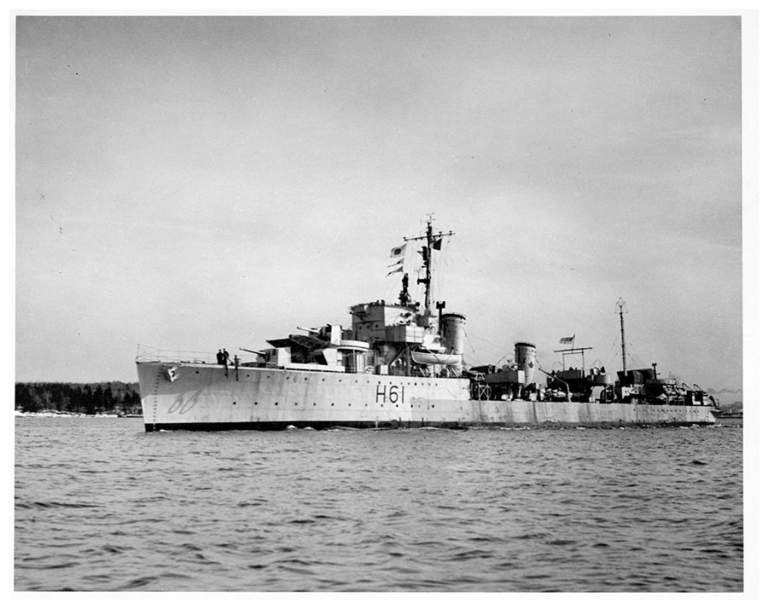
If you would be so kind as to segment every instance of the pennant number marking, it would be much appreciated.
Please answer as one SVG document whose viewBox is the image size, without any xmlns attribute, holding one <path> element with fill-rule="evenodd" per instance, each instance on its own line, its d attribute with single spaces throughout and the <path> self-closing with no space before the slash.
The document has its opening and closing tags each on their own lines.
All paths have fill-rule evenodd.
<svg viewBox="0 0 768 609">
<path fill-rule="evenodd" d="M 404 386 L 400 385 L 383 385 L 379 383 L 376 388 L 376 403 L 405 403 L 405 397 Z"/>
</svg>

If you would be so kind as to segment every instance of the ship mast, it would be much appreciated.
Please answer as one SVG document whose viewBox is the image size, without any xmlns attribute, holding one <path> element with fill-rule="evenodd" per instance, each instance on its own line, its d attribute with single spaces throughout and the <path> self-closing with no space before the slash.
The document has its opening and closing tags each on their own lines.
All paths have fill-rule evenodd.
<svg viewBox="0 0 768 609">
<path fill-rule="evenodd" d="M 626 363 L 625 335 L 624 328 L 624 315 L 623 308 L 626 303 L 625 303 L 621 297 L 617 302 L 619 309 L 620 321 L 621 337 L 622 359 L 622 371 L 625 372 L 627 368 Z"/>
<path fill-rule="evenodd" d="M 423 259 L 423 264 L 426 270 L 425 277 L 417 279 L 417 283 L 422 283 L 425 287 L 425 315 L 429 316 L 431 313 L 430 309 L 431 305 L 431 275 L 432 249 L 441 250 L 441 238 L 455 234 L 451 231 L 447 232 L 434 233 L 432 226 L 432 218 L 430 213 L 427 223 L 426 235 L 422 235 L 414 238 L 404 238 L 405 241 L 413 241 L 425 239 L 427 244 L 421 248 L 420 253 Z"/>
</svg>

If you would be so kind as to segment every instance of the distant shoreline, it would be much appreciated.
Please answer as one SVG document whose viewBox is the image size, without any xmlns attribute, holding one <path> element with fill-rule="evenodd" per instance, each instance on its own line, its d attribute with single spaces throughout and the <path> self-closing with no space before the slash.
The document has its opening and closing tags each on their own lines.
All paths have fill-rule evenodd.
<svg viewBox="0 0 768 609">
<path fill-rule="evenodd" d="M 15 417 L 32 418 L 142 418 L 142 414 L 130 414 L 106 413 L 88 414 L 76 412 L 56 411 L 25 412 L 16 410 Z"/>
<path fill-rule="evenodd" d="M 140 399 L 138 383 L 107 382 L 109 383 L 80 384 L 64 383 L 15 383 L 15 411 L 29 414 L 42 413 L 46 416 L 84 415 L 88 416 L 103 415 L 109 416 L 134 415 L 140 413 Z"/>
</svg>

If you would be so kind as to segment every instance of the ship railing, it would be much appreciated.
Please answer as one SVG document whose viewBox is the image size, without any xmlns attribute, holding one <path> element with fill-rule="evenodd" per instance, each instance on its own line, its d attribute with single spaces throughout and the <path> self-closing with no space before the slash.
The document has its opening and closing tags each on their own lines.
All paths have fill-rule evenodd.
<svg viewBox="0 0 768 609">
<path fill-rule="evenodd" d="M 216 364 L 216 352 L 212 351 L 203 352 L 187 351 L 162 350 L 157 348 L 139 345 L 135 362 L 187 363 L 202 364 Z"/>
</svg>

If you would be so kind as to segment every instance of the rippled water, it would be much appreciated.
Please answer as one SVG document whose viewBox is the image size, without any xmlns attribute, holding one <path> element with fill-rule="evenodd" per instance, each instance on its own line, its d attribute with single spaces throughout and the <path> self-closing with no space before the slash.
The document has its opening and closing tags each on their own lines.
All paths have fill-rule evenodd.
<svg viewBox="0 0 768 609">
<path fill-rule="evenodd" d="M 144 433 L 141 419 L 65 419 L 16 418 L 15 590 L 464 591 L 605 591 L 743 591 L 742 429 L 738 427 L 654 429 L 322 431 Z"/>
</svg>

